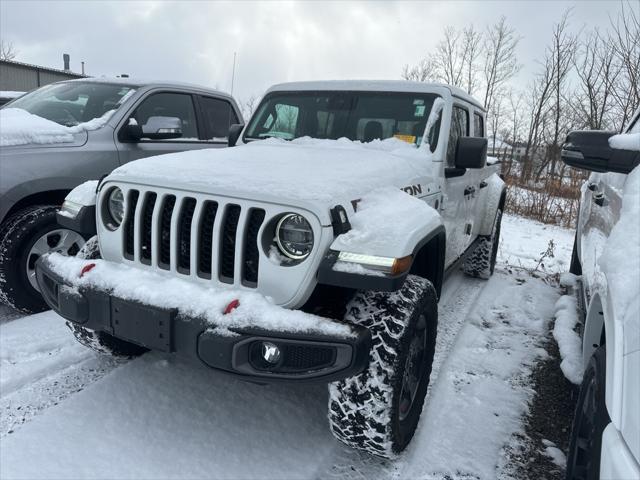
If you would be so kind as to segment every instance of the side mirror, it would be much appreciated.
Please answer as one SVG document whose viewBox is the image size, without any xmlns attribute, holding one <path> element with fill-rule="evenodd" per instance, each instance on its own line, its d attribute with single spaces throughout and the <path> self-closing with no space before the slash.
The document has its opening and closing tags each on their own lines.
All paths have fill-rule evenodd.
<svg viewBox="0 0 640 480">
<path fill-rule="evenodd" d="M 480 137 L 458 137 L 455 160 L 455 167 L 458 169 L 464 169 L 468 168 L 477 169 L 484 168 L 486 164 L 488 142 L 486 138 Z"/>
<path fill-rule="evenodd" d="M 234 124 L 229 127 L 228 141 L 228 146 L 231 147 L 235 146 L 240 135 L 244 127 L 244 124 Z"/>
<path fill-rule="evenodd" d="M 151 116 L 142 127 L 142 138 L 148 138 L 154 140 L 174 139 L 182 137 L 182 119 L 175 117 L 155 116 Z"/>
<path fill-rule="evenodd" d="M 562 148 L 561 157 L 566 164 L 573 167 L 586 170 L 600 172 L 611 172 L 627 174 L 640 163 L 640 152 L 628 150 L 614 149 L 609 146 L 609 139 L 615 132 L 591 130 L 570 132 Z"/>
</svg>

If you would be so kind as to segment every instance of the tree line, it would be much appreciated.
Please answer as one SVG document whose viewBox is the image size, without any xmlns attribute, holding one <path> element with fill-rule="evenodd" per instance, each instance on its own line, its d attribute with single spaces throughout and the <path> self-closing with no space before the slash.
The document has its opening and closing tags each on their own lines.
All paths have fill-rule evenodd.
<svg viewBox="0 0 640 480">
<path fill-rule="evenodd" d="M 445 27 L 441 38 L 434 49 L 413 65 L 405 65 L 400 75 L 406 80 L 443 82 L 463 89 L 481 101 L 487 111 L 487 124 L 490 132 L 489 147 L 501 158 L 503 172 L 511 186 L 526 190 L 524 197 L 530 198 L 533 191 L 566 197 L 570 203 L 577 201 L 577 187 L 584 176 L 560 162 L 561 147 L 568 132 L 577 129 L 596 129 L 621 131 L 640 104 L 640 15 L 634 3 L 622 2 L 617 13 L 609 17 L 609 23 L 605 29 L 591 27 L 573 28 L 571 10 L 566 10 L 554 25 L 544 51 L 531 78 L 525 84 L 515 85 L 515 78 L 522 66 L 518 59 L 518 47 L 521 37 L 504 16 L 482 30 L 473 24 L 461 28 Z M 573 204 L 559 215 L 544 210 L 544 198 L 536 198 L 537 219 L 570 225 L 576 212 Z"/>
</svg>

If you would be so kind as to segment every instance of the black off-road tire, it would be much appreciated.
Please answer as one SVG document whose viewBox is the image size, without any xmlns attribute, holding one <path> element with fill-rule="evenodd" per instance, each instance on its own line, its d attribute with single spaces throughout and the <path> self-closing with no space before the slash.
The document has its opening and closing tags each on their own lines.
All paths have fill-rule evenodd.
<svg viewBox="0 0 640 480">
<path fill-rule="evenodd" d="M 485 279 L 489 279 L 494 272 L 499 244 L 502 213 L 502 210 L 498 209 L 496 215 L 491 235 L 479 237 L 479 243 L 473 252 L 470 253 L 463 263 L 463 271 L 470 276 Z"/>
<path fill-rule="evenodd" d="M 575 275 L 580 276 L 582 275 L 582 270 L 579 258 L 577 252 L 577 233 L 575 239 L 574 237 L 574 242 L 573 246 L 569 272 Z"/>
<path fill-rule="evenodd" d="M 36 241 L 45 234 L 59 228 L 56 221 L 57 206 L 49 205 L 39 205 L 28 207 L 17 212 L 7 219 L 0 228 L 0 301 L 24 313 L 33 313 L 43 311 L 49 308 L 38 291 L 32 285 L 29 281 L 26 270 L 29 254 Z"/>
<path fill-rule="evenodd" d="M 428 280 L 410 275 L 398 292 L 358 292 L 348 305 L 345 321 L 366 327 L 371 331 L 373 343 L 368 367 L 362 374 L 329 384 L 329 421 L 333 435 L 347 445 L 386 458 L 392 458 L 405 449 L 413 437 L 422 410 L 431 372 L 435 347 L 437 324 L 437 294 L 432 284 Z M 418 381 L 410 406 L 401 414 L 406 369 L 417 374 L 410 377 Z M 413 363 L 406 361 L 416 356 L 410 355 L 414 338 L 424 338 L 425 352 Z"/>
<path fill-rule="evenodd" d="M 605 402 L 606 368 L 606 346 L 601 346 L 594 353 L 585 372 L 580 389 L 573 422 L 567 462 L 566 480 L 598 480 L 600 476 L 600 469 L 602 438 L 604 430 L 610 421 Z"/>
<path fill-rule="evenodd" d="M 78 342 L 84 346 L 90 348 L 99 353 L 115 357 L 123 357 L 128 358 L 138 356 L 148 351 L 147 349 L 138 345 L 122 340 L 104 332 L 99 332 L 91 330 L 69 321 L 65 322 Z"/>
</svg>

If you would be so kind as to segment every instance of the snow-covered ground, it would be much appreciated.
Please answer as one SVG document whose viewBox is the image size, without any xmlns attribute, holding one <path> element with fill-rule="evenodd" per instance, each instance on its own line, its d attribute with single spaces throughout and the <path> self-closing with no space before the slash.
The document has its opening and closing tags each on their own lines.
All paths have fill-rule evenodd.
<svg viewBox="0 0 640 480">
<path fill-rule="evenodd" d="M 326 420 L 327 397 L 326 386 L 256 385 L 244 383 L 206 368 L 152 352 L 129 362 L 117 362 L 100 356 L 77 345 L 61 319 L 51 312 L 19 318 L 7 310 L 0 310 L 0 478 L 374 478 L 469 479 L 512 478 L 512 467 L 504 450 L 518 441 L 513 434 L 522 433 L 527 403 L 534 394 L 527 377 L 535 363 L 546 355 L 541 343 L 549 336 L 549 326 L 560 291 L 541 275 L 532 276 L 527 270 L 541 269 L 537 259 L 553 239 L 555 255 L 544 260 L 544 272 L 555 273 L 567 270 L 574 235 L 569 231 L 510 216 L 504 216 L 498 269 L 489 281 L 468 278 L 456 271 L 446 282 L 439 308 L 439 325 L 435 366 L 423 415 L 414 441 L 397 461 L 387 461 L 345 448 L 331 437 Z"/>
</svg>

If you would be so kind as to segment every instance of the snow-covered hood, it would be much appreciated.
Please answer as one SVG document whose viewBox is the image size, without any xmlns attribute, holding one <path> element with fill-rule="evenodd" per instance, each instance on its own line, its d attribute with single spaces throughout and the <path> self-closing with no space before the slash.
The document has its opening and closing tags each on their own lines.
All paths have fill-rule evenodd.
<svg viewBox="0 0 640 480">
<path fill-rule="evenodd" d="M 365 144 L 344 139 L 334 140 L 317 140 L 306 137 L 292 141 L 269 139 L 227 149 L 206 149 L 151 157 L 126 164 L 113 171 L 108 180 L 121 181 L 201 192 L 303 206 L 325 205 L 330 207 L 353 200 L 372 190 L 386 186 L 405 187 L 412 179 L 424 174 L 430 152 L 396 139 L 378 140 Z"/>
<path fill-rule="evenodd" d="M 88 136 L 87 132 L 101 128 L 109 121 L 115 110 L 108 111 L 101 117 L 70 127 L 64 126 L 57 123 L 18 108 L 2 108 L 0 112 L 0 146 L 4 148 L 37 148 L 63 146 L 81 146 L 86 143 Z"/>
</svg>

